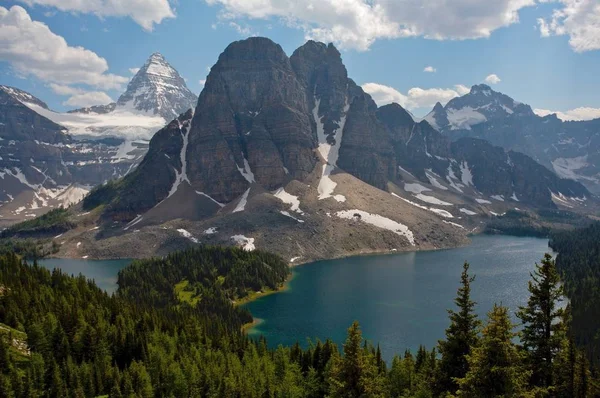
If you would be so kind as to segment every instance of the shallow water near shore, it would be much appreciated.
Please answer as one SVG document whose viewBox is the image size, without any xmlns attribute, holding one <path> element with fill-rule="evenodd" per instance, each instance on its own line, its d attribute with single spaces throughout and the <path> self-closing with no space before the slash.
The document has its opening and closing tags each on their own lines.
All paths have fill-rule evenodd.
<svg viewBox="0 0 600 398">
<path fill-rule="evenodd" d="M 509 307 L 513 319 L 518 306 L 526 304 L 528 296 L 527 283 L 536 263 L 549 251 L 547 239 L 521 237 L 480 235 L 473 237 L 470 246 L 447 250 L 353 257 L 342 259 L 321 261 L 300 266 L 294 269 L 295 276 L 290 282 L 287 290 L 258 299 L 245 305 L 261 322 L 247 331 L 250 336 L 265 335 L 270 346 L 299 344 L 306 346 L 308 340 L 331 338 L 338 343 L 343 343 L 347 329 L 354 320 L 360 321 L 364 336 L 375 344 L 379 344 L 387 361 L 396 353 L 401 354 L 408 348 L 414 352 L 421 343 L 431 349 L 443 336 L 448 323 L 447 309 L 452 308 L 464 261 L 471 263 L 470 273 L 477 276 L 472 286 L 472 298 L 478 302 L 477 313 L 483 317 L 497 302 Z"/>
</svg>

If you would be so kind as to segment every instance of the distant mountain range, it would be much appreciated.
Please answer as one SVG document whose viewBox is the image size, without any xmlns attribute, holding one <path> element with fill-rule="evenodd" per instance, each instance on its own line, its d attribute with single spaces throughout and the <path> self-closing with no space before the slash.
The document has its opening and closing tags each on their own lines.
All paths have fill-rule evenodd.
<svg viewBox="0 0 600 398">
<path fill-rule="evenodd" d="M 179 115 L 154 134 L 147 148 L 130 138 L 108 148 L 120 148 L 97 160 L 95 144 L 115 130 L 74 129 L 94 137 L 94 144 L 78 150 L 78 157 L 91 152 L 90 164 L 64 162 L 64 149 L 57 150 L 51 179 L 91 167 L 96 170 L 94 186 L 108 179 L 104 170 L 114 170 L 114 176 L 125 175 L 97 187 L 70 212 L 75 229 L 61 234 L 61 255 L 76 257 L 139 257 L 160 254 L 195 243 L 234 244 L 249 250 L 259 247 L 290 257 L 290 263 L 359 253 L 451 247 L 465 243 L 468 232 L 481 231 L 490 221 L 509 211 L 535 214 L 539 209 L 566 209 L 581 213 L 594 212 L 598 201 L 581 183 L 560 177 L 522 152 L 503 149 L 477 137 L 453 137 L 454 132 L 474 130 L 480 123 L 519 116 L 535 118 L 530 108 L 483 86 L 474 86 L 469 95 L 454 100 L 444 108 L 440 104 L 421 122 L 396 103 L 378 108 L 373 99 L 349 78 L 337 48 L 310 40 L 288 57 L 279 45 L 266 38 L 251 38 L 230 44 L 213 66 L 195 107 L 182 109 L 192 99 L 181 86 L 184 80 L 155 53 L 138 73 L 116 105 L 78 110 L 67 117 L 120 117 L 123 113 L 152 119 L 180 111 Z M 71 148 L 77 135 L 42 116 L 50 114 L 45 106 L 7 94 L 23 111 L 47 124 L 49 132 L 31 130 L 27 142 L 36 142 L 32 135 L 53 133 L 59 148 Z M 6 163 L 4 178 L 17 179 L 17 164 Z M 20 121 L 20 127 L 2 130 L 6 135 L 28 130 L 28 120 Z M 28 164 L 22 155 L 18 165 Z"/>
<path fill-rule="evenodd" d="M 574 179 L 584 184 L 593 192 L 600 193 L 600 119 L 588 121 L 561 121 L 555 114 L 542 117 L 535 114 L 529 105 L 522 104 L 503 94 L 495 91 L 486 85 L 475 85 L 467 95 L 453 99 L 444 106 L 437 104 L 425 118 L 432 126 L 453 140 L 462 137 L 472 137 L 481 138 L 508 149 L 525 153 L 552 170 L 560 177 Z"/>
<path fill-rule="evenodd" d="M 134 77 L 117 103 L 74 110 L 66 113 L 52 112 L 44 102 L 30 94 L 13 87 L 0 86 L 0 214 L 0 225 L 6 225 L 41 214 L 53 207 L 79 202 L 92 186 L 123 176 L 137 165 L 148 149 L 148 143 L 153 134 L 177 115 L 195 106 L 197 97 L 189 91 L 181 77 L 166 61 L 162 55 L 157 53 L 152 55 Z"/>
</svg>

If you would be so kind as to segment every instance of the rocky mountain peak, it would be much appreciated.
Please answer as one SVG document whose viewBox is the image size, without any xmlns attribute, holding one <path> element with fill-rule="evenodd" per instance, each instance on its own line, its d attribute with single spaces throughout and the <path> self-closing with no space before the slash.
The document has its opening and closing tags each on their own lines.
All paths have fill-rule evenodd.
<svg viewBox="0 0 600 398">
<path fill-rule="evenodd" d="M 0 90 L 9 96 L 22 103 L 28 103 L 32 104 L 37 105 L 45 109 L 49 109 L 46 103 L 34 96 L 29 93 L 14 87 L 7 86 L 3 85 L 0 85 Z"/>
<path fill-rule="evenodd" d="M 195 105 L 196 97 L 188 88 L 184 80 L 179 74 L 166 60 L 162 54 L 155 52 L 148 59 L 128 84 L 127 91 L 118 98 L 116 110 L 127 110 L 136 113 L 145 113 L 162 116 L 165 120 L 171 120 Z"/>
</svg>

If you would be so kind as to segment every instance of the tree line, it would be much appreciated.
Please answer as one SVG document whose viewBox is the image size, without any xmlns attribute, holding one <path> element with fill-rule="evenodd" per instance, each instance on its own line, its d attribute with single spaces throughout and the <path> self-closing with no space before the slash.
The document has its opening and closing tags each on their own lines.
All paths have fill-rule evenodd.
<svg viewBox="0 0 600 398">
<path fill-rule="evenodd" d="M 572 331 L 576 344 L 584 348 L 589 359 L 596 366 L 600 366 L 600 223 L 596 222 L 588 227 L 570 232 L 552 233 L 549 244 L 558 254 L 556 258 L 556 264 L 564 284 L 565 293 L 571 303 L 572 321 Z"/>
<path fill-rule="evenodd" d="M 0 257 L 0 397 L 92 397 L 101 396 L 134 398 L 167 397 L 348 397 L 592 397 L 598 394 L 596 375 L 590 370 L 586 357 L 574 344 L 569 307 L 562 304 L 562 289 L 553 258 L 548 255 L 537 265 L 529 284 L 530 300 L 517 314 L 522 323 L 519 343 L 507 308 L 496 305 L 482 321 L 475 313 L 476 304 L 471 297 L 471 285 L 475 280 L 465 263 L 444 339 L 433 349 L 422 347 L 415 353 L 407 351 L 387 363 L 382 358 L 381 350 L 364 339 L 357 321 L 350 326 L 345 343 L 340 347 L 331 341 L 316 341 L 304 349 L 298 344 L 271 350 L 264 339 L 251 340 L 242 333 L 241 326 L 248 321 L 249 314 L 231 302 L 255 290 L 278 287 L 287 278 L 289 271 L 284 261 L 273 255 L 259 251 L 250 253 L 234 248 L 201 247 L 170 255 L 165 258 L 138 261 L 120 272 L 117 293 L 111 296 L 82 276 L 68 276 L 58 270 L 50 271 L 35 264 L 29 265 L 13 253 Z M 175 287 L 185 282 L 185 296 Z"/>
</svg>

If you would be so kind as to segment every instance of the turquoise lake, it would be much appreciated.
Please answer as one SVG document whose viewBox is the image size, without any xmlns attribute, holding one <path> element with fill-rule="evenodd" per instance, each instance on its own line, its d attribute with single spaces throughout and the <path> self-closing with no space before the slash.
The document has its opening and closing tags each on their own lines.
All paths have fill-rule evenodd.
<svg viewBox="0 0 600 398">
<path fill-rule="evenodd" d="M 84 274 L 89 279 L 93 279 L 99 287 L 112 294 L 116 289 L 117 275 L 119 271 L 127 266 L 132 260 L 128 259 L 114 260 L 97 260 L 75 259 L 43 259 L 38 261 L 39 264 L 51 270 L 55 268 L 60 268 L 66 273 L 74 275 Z"/>
<path fill-rule="evenodd" d="M 472 238 L 472 244 L 462 248 L 438 251 L 403 253 L 390 255 L 364 256 L 317 262 L 296 267 L 288 290 L 261 298 L 245 306 L 262 322 L 248 332 L 252 336 L 265 335 L 270 346 L 300 344 L 306 347 L 308 338 L 323 340 L 328 337 L 341 344 L 345 338 L 346 330 L 355 319 L 360 322 L 364 337 L 381 346 L 384 357 L 388 360 L 396 353 L 401 354 L 407 348 L 415 352 L 421 343 L 431 349 L 443 336 L 448 323 L 447 309 L 452 307 L 464 261 L 471 263 L 470 273 L 476 275 L 472 288 L 472 298 L 478 302 L 477 311 L 483 317 L 496 302 L 509 307 L 513 316 L 519 305 L 524 305 L 528 298 L 527 284 L 530 273 L 549 249 L 547 239 L 481 235 Z"/>
<path fill-rule="evenodd" d="M 408 348 L 415 351 L 421 343 L 430 348 L 442 337 L 448 324 L 447 309 L 452 307 L 464 260 L 471 263 L 470 273 L 477 276 L 472 286 L 472 297 L 478 302 L 477 311 L 482 317 L 496 302 L 508 306 L 513 314 L 528 299 L 527 282 L 536 262 L 540 261 L 544 253 L 549 251 L 546 239 L 483 235 L 473 237 L 471 245 L 461 248 L 437 251 L 362 256 L 336 260 L 321 261 L 296 267 L 288 290 L 261 298 L 246 305 L 255 317 L 263 321 L 248 332 L 252 336 L 265 335 L 270 346 L 300 344 L 307 346 L 307 339 L 324 339 L 328 337 L 341 344 L 345 338 L 346 330 L 354 320 L 359 320 L 365 337 L 381 347 L 385 358 L 389 360 L 396 353 L 402 353 Z M 44 259 L 39 264 L 51 269 L 57 267 L 70 274 L 84 274 L 110 293 L 116 290 L 117 273 L 132 261 L 126 260 Z"/>
</svg>

